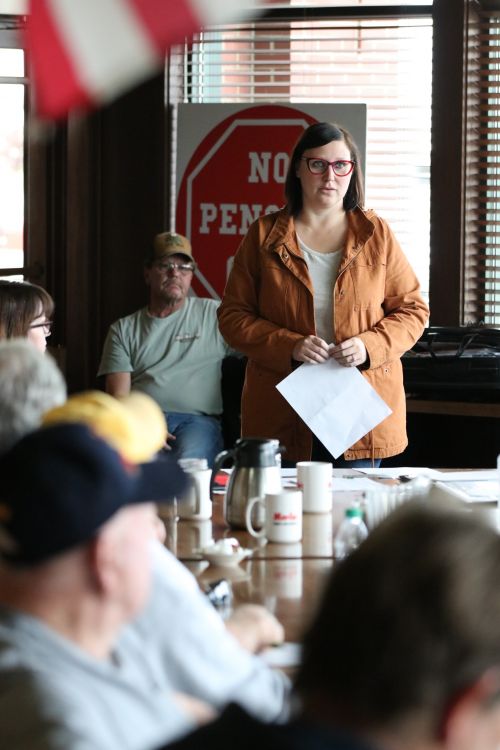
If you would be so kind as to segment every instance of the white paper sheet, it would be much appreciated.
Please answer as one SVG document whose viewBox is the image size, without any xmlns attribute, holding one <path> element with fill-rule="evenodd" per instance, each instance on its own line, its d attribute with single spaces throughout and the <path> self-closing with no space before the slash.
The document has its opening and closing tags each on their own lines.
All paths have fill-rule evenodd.
<svg viewBox="0 0 500 750">
<path fill-rule="evenodd" d="M 497 469 L 480 469 L 478 470 L 459 470 L 443 472 L 437 472 L 439 480 L 439 485 L 449 488 L 451 491 L 461 495 L 465 502 L 472 503 L 500 503 L 500 475 Z"/>
<path fill-rule="evenodd" d="M 365 475 L 372 475 L 390 478 L 398 478 L 401 476 L 413 478 L 423 476 L 435 479 L 441 479 L 443 473 L 434 469 L 426 467 L 408 467 L 404 466 L 392 467 L 386 467 L 382 466 L 377 468 L 366 467 L 362 469 L 352 470 Z"/>
<path fill-rule="evenodd" d="M 496 469 L 480 469 L 476 470 L 465 470 L 443 471 L 439 471 L 435 470 L 436 478 L 443 482 L 470 481 L 500 481 L 500 475 L 498 474 Z"/>
<path fill-rule="evenodd" d="M 500 498 L 499 486 L 497 481 L 482 480 L 477 482 L 473 481 L 447 482 L 438 481 L 433 484 L 431 490 L 431 500 L 440 498 L 441 497 L 458 499 L 467 504 L 488 505 L 493 506 L 497 508 Z"/>
<path fill-rule="evenodd" d="M 431 479 L 438 479 L 445 473 L 426 467 L 404 467 L 387 467 L 355 469 L 341 468 L 332 468 L 332 488 L 335 493 L 352 491 L 356 492 L 374 490 L 374 482 L 383 479 L 393 479 L 397 480 L 402 476 L 414 479 L 418 477 L 427 477 Z M 283 485 L 288 487 L 296 486 L 296 468 L 281 469 Z"/>
<path fill-rule="evenodd" d="M 276 386 L 280 392 L 332 455 L 336 458 L 392 413 L 391 410 L 355 367 L 344 367 L 331 357 L 326 363 L 317 364 L 304 363 Z"/>
</svg>

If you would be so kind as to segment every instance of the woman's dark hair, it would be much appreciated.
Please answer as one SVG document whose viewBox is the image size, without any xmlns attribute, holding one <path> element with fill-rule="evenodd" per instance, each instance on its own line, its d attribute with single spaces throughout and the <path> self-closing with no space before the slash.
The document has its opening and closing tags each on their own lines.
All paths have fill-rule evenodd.
<svg viewBox="0 0 500 750">
<path fill-rule="evenodd" d="M 51 319 L 54 309 L 53 299 L 47 291 L 41 287 L 27 282 L 0 280 L 0 339 L 7 339 L 17 337 L 26 337 L 30 326 L 37 317 L 44 315 L 47 320 Z"/>
<path fill-rule="evenodd" d="M 296 174 L 300 160 L 306 150 L 319 147 L 334 141 L 343 141 L 349 150 L 351 158 L 355 163 L 350 179 L 349 187 L 343 201 L 345 211 L 351 211 L 357 206 L 363 207 L 364 197 L 363 178 L 359 151 L 351 135 L 347 130 L 336 124 L 325 122 L 320 122 L 309 126 L 300 137 L 292 152 L 285 183 L 285 194 L 290 214 L 296 217 L 302 208 L 302 189 L 300 181 Z"/>
</svg>

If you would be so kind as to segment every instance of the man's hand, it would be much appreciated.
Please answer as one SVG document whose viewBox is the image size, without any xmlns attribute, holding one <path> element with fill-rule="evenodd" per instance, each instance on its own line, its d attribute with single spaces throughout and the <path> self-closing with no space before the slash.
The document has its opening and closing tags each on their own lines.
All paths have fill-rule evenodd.
<svg viewBox="0 0 500 750">
<path fill-rule="evenodd" d="M 176 440 L 176 436 L 172 434 L 168 433 L 167 432 L 167 437 L 163 447 L 163 449 L 167 451 L 171 451 L 173 446 L 169 444 L 169 441 L 174 441 Z"/>
<path fill-rule="evenodd" d="M 292 358 L 298 362 L 321 363 L 327 361 L 330 355 L 329 349 L 327 343 L 319 337 L 311 335 L 300 340 L 295 346 L 292 353 Z"/>
<path fill-rule="evenodd" d="M 332 357 L 340 364 L 347 367 L 353 367 L 362 365 L 367 360 L 367 353 L 366 348 L 362 340 L 357 337 L 353 337 L 344 341 L 341 343 L 330 348 L 330 356 Z"/>
<path fill-rule="evenodd" d="M 209 722 L 216 718 L 216 711 L 212 706 L 205 702 L 188 694 L 176 691 L 173 694 L 174 699 L 178 706 L 195 721 L 198 726 Z"/>
<path fill-rule="evenodd" d="M 245 649 L 253 653 L 257 653 L 269 646 L 283 643 L 284 637 L 284 628 L 275 617 L 262 606 L 254 604 L 246 604 L 239 606 L 226 621 L 226 627 Z"/>
</svg>

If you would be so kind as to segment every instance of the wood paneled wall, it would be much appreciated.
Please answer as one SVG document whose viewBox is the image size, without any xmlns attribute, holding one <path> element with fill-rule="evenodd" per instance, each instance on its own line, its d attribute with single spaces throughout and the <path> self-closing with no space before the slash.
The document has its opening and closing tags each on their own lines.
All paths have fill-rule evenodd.
<svg viewBox="0 0 500 750">
<path fill-rule="evenodd" d="M 153 235 L 165 228 L 165 125 L 164 80 L 161 74 L 93 115 L 73 117 L 30 145 L 32 165 L 29 177 L 33 221 L 28 222 L 27 262 L 33 270 L 32 280 L 45 286 L 56 299 L 56 324 L 51 342 L 55 355 L 63 364 L 70 392 L 97 386 L 96 372 L 103 341 L 110 322 L 144 305 L 147 295 L 143 279 L 142 261 Z"/>
</svg>

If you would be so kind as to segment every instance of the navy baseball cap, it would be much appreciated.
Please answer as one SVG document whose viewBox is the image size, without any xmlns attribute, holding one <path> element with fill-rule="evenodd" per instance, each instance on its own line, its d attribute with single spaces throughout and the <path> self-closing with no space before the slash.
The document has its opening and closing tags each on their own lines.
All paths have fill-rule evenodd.
<svg viewBox="0 0 500 750">
<path fill-rule="evenodd" d="M 0 556 L 13 564 L 26 565 L 36 564 L 90 540 L 97 530 L 121 508 L 133 504 L 148 502 L 168 502 L 185 492 L 188 482 L 187 476 L 174 460 L 168 458 L 143 464 L 129 464 L 107 443 L 82 424 L 65 423 L 41 428 L 26 436 L 0 458 Z"/>
</svg>

